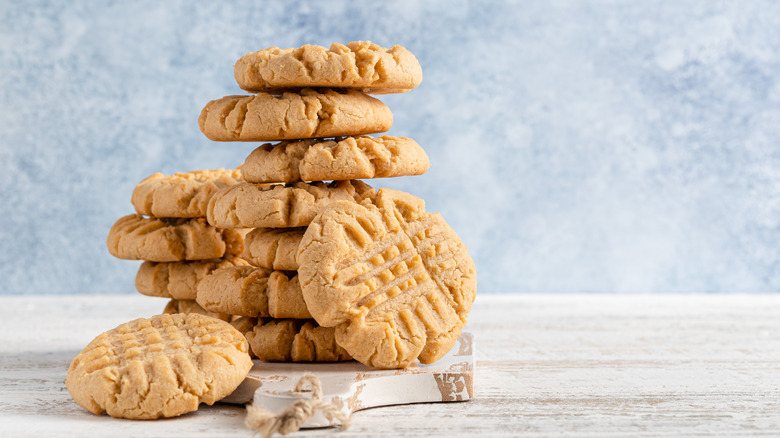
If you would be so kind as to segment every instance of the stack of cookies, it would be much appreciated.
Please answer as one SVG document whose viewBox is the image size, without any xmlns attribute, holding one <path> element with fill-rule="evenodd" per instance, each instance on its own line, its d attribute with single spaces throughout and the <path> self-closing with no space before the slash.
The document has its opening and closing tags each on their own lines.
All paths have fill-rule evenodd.
<svg viewBox="0 0 780 438">
<path fill-rule="evenodd" d="M 201 130 L 212 141 L 269 141 L 251 152 L 239 170 L 202 171 L 170 176 L 154 175 L 137 186 L 132 200 L 138 214 L 123 218 L 110 230 L 109 248 L 116 257 L 145 260 L 135 282 L 140 293 L 173 298 L 165 312 L 206 313 L 229 321 L 246 336 L 254 356 L 267 361 L 337 361 L 353 359 L 378 368 L 400 368 L 415 362 L 432 363 L 448 352 L 459 336 L 476 294 L 476 272 L 465 246 L 440 215 L 428 213 L 422 200 L 405 192 L 374 188 L 360 180 L 422 174 L 429 168 L 428 156 L 414 140 L 404 137 L 370 136 L 390 130 L 393 117 L 388 107 L 370 94 L 400 93 L 413 89 L 423 80 L 420 65 L 412 54 L 399 45 L 386 49 L 364 41 L 326 47 L 308 45 L 293 49 L 270 48 L 245 55 L 234 65 L 237 84 L 252 95 L 229 96 L 209 102 L 198 117 Z M 222 254 L 201 249 L 218 245 L 211 235 L 222 238 Z"/>
<path fill-rule="evenodd" d="M 110 229 L 107 244 L 109 251 L 115 257 L 132 260 L 144 260 L 136 277 L 136 289 L 144 295 L 171 298 L 165 310 L 169 313 L 200 313 L 230 321 L 230 316 L 206 311 L 198 306 L 195 300 L 197 283 L 215 268 L 248 264 L 239 257 L 244 249 L 244 236 L 248 230 L 216 228 L 206 222 L 207 206 L 211 196 L 219 190 L 243 182 L 240 170 L 215 169 L 165 175 L 156 173 L 138 183 L 130 198 L 136 213 L 120 218 Z"/>
</svg>

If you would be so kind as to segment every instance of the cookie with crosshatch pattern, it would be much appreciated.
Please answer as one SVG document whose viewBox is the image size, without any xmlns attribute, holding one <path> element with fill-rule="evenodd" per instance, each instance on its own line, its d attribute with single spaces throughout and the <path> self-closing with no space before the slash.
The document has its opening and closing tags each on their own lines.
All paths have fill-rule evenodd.
<svg viewBox="0 0 780 438">
<path fill-rule="evenodd" d="M 298 274 L 305 302 L 310 313 L 321 326 L 335 327 L 335 341 L 359 362 L 379 368 L 398 368 L 407 366 L 417 359 L 424 363 L 432 363 L 447 353 L 455 343 L 465 323 L 476 293 L 476 276 L 475 267 L 466 247 L 439 214 L 426 213 L 424 201 L 407 193 L 382 188 L 375 196 L 360 203 L 338 202 L 327 206 L 310 224 L 299 246 L 298 260 L 299 264 Z"/>
<path fill-rule="evenodd" d="M 245 336 L 227 322 L 195 313 L 187 314 L 157 315 L 147 319 L 142 318 L 123 324 L 96 337 L 71 361 L 66 380 L 66 386 L 74 400 L 85 409 L 98 415 L 105 412 L 114 417 L 133 419 L 151 419 L 176 416 L 197 410 L 200 403 L 212 404 L 230 394 L 244 380 L 252 365 Z"/>
</svg>

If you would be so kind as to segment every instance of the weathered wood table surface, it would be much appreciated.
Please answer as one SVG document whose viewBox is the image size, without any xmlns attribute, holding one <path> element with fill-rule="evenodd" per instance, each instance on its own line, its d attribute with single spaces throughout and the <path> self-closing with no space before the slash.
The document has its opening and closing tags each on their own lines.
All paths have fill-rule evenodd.
<svg viewBox="0 0 780 438">
<path fill-rule="evenodd" d="M 294 436 L 470 436 L 780 436 L 780 295 L 686 295 L 682 296 L 546 295 L 493 296 L 480 294 L 466 328 L 475 335 L 476 355 L 475 400 L 467 402 L 394 406 L 356 412 L 350 430 L 319 429 Z M 131 294 L 127 296 L 70 296 L 0 297 L 0 436 L 111 436 L 249 437 L 253 434 L 243 426 L 244 410 L 239 406 L 216 405 L 173 419 L 157 421 L 132 421 L 92 415 L 73 403 L 63 383 L 69 362 L 96 335 L 130 319 L 160 313 L 165 301 Z"/>
</svg>

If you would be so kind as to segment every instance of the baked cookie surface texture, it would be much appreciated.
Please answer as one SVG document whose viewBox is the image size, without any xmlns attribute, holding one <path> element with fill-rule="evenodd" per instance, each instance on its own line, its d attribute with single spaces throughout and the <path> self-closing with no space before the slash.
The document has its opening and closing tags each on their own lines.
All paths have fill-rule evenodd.
<svg viewBox="0 0 780 438">
<path fill-rule="evenodd" d="M 234 266 L 215 270 L 199 282 L 197 289 L 197 301 L 204 309 L 214 312 L 240 316 L 310 319 L 311 315 L 307 309 L 296 273 L 271 270 L 249 266 Z"/>
<path fill-rule="evenodd" d="M 209 102 L 202 110 L 199 119 L 199 125 L 202 132 L 208 138 L 215 141 L 264 141 L 371 134 L 385 132 L 391 128 L 393 119 L 392 113 L 386 105 L 379 100 L 355 90 L 348 91 L 328 89 L 320 90 L 304 89 L 299 92 L 286 92 L 279 96 L 265 93 L 248 96 L 228 96 Z"/>
<path fill-rule="evenodd" d="M 256 184 L 244 183 L 223 189 L 216 193 L 209 202 L 207 218 L 210 224 L 223 228 L 282 228 L 307 226 L 316 215 L 329 203 L 340 200 L 357 202 L 375 192 L 372 187 L 358 180 L 353 181 L 339 181 L 328 184 L 320 182 L 314 183 L 297 183 L 286 186 L 276 185 L 268 187 Z"/>
<path fill-rule="evenodd" d="M 220 258 L 232 255 L 240 255 L 244 249 L 243 237 L 246 231 L 230 229 L 218 229 L 208 224 L 205 218 L 149 218 L 136 215 L 129 215 L 118 219 L 108 232 L 107 245 L 110 254 L 118 258 L 133 260 L 143 260 L 157 262 L 170 262 L 186 260 L 203 260 Z"/>
<path fill-rule="evenodd" d="M 414 140 L 404 137 L 383 136 L 379 137 L 356 136 L 330 140 L 314 139 L 316 140 L 287 141 L 276 144 L 264 144 L 253 151 L 246 159 L 242 167 L 245 179 L 250 182 L 260 183 L 310 181 L 319 181 L 384 178 L 423 174 L 429 169 L 429 160 L 427 154 Z"/>
<path fill-rule="evenodd" d="M 186 218 L 205 217 L 208 201 L 215 192 L 224 187 L 231 186 L 243 181 L 240 169 L 214 169 L 212 170 L 201 170 L 186 172 L 178 172 L 172 175 L 165 175 L 161 173 L 156 173 L 146 178 L 138 184 L 132 192 L 131 201 L 136 211 L 140 215 L 159 217 L 181 217 Z"/>
<path fill-rule="evenodd" d="M 333 328 L 318 326 L 316 322 L 309 320 L 280 319 L 259 320 L 252 330 L 245 333 L 251 349 L 258 359 L 266 361 L 277 362 L 334 362 L 350 360 L 351 358 L 347 352 L 335 342 L 334 332 Z"/>
<path fill-rule="evenodd" d="M 235 257 L 230 257 L 223 259 L 199 261 L 165 262 L 153 262 L 145 261 L 140 267 L 136 276 L 135 285 L 138 292 L 148 296 L 166 297 L 183 300 L 195 300 L 197 293 L 197 284 L 207 275 L 215 269 L 231 266 L 245 266 L 249 264 L 242 259 Z"/>
<path fill-rule="evenodd" d="M 335 341 L 359 362 L 379 368 L 398 368 L 407 366 L 417 359 L 424 363 L 431 363 L 442 357 L 455 343 L 465 323 L 476 293 L 476 274 L 474 264 L 465 246 L 440 215 L 425 212 L 423 200 L 406 193 L 381 188 L 375 198 L 364 200 L 361 204 L 341 202 L 326 207 L 308 227 L 299 248 L 298 261 L 300 265 L 298 275 L 307 309 L 321 326 L 335 327 Z"/>
<path fill-rule="evenodd" d="M 197 409 L 200 403 L 212 404 L 231 393 L 243 380 L 252 366 L 245 337 L 227 322 L 197 314 L 166 314 L 136 320 L 123 324 L 96 337 L 71 363 L 67 374 L 66 385 L 72 397 L 80 406 L 97 415 L 105 412 L 114 417 L 133 419 L 152 419 L 177 416 Z"/>
<path fill-rule="evenodd" d="M 307 45 L 297 48 L 282 49 L 274 47 L 246 54 L 237 61 L 234 67 L 234 76 L 240 88 L 250 92 L 259 92 L 282 88 L 315 87 L 355 88 L 377 94 L 405 92 L 418 86 L 422 80 L 422 70 L 419 63 L 412 53 L 401 46 L 397 45 L 387 49 L 371 42 L 355 41 L 345 45 L 336 43 L 327 48 L 315 45 Z"/>
</svg>

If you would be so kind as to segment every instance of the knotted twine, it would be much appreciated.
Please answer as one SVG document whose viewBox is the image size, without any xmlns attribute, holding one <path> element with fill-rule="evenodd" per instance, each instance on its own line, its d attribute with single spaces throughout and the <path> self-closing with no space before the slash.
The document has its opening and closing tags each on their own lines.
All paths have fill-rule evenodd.
<svg viewBox="0 0 780 438">
<path fill-rule="evenodd" d="M 350 417 L 342 412 L 338 407 L 322 399 L 322 390 L 320 380 L 312 374 L 306 373 L 300 378 L 295 387 L 294 392 L 302 392 L 306 384 L 311 385 L 312 399 L 301 399 L 288 406 L 281 414 L 276 415 L 253 403 L 247 405 L 247 416 L 245 420 L 245 426 L 262 434 L 263 438 L 270 438 L 275 432 L 284 435 L 297 431 L 307 420 L 318 412 L 322 412 L 326 418 L 330 419 L 334 418 L 339 421 L 341 430 L 348 428 L 350 424 Z"/>
</svg>

